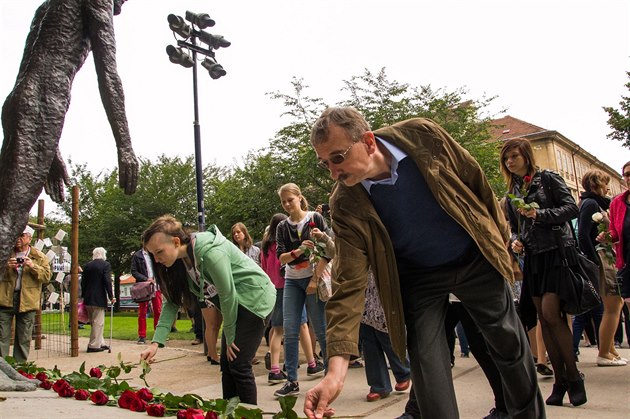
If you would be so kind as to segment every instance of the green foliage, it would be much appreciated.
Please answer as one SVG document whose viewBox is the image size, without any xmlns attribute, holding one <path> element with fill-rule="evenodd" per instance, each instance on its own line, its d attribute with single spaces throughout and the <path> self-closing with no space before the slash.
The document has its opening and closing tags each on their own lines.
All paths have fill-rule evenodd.
<svg viewBox="0 0 630 419">
<path fill-rule="evenodd" d="M 609 118 L 607 122 L 613 131 L 607 135 L 607 138 L 614 140 L 621 141 L 623 147 L 630 148 L 630 96 L 622 96 L 622 99 L 619 103 L 620 109 L 616 109 L 612 107 L 603 107 L 604 111 L 608 114 Z M 630 91 L 630 81 L 624 85 Z M 626 72 L 627 76 L 630 76 L 630 72 Z"/>
</svg>

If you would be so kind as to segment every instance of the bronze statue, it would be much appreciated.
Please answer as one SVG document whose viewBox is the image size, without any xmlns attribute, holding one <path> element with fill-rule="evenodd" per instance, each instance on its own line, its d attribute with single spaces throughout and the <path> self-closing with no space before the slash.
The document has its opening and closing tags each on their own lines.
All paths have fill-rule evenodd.
<svg viewBox="0 0 630 419">
<path fill-rule="evenodd" d="M 59 152 L 58 145 L 70 101 L 72 81 L 92 50 L 97 74 L 100 94 L 118 148 L 119 184 L 126 194 L 134 194 L 138 176 L 138 163 L 132 147 L 125 111 L 123 88 L 116 67 L 116 48 L 112 15 L 118 15 L 125 0 L 47 0 L 36 10 L 27 39 L 23 56 L 14 88 L 7 98 L 2 109 L 2 121 L 4 140 L 0 154 L 0 267 L 5 265 L 12 247 L 28 221 L 29 213 L 43 187 L 55 202 L 64 201 L 64 187 L 69 181 L 65 165 Z"/>
</svg>

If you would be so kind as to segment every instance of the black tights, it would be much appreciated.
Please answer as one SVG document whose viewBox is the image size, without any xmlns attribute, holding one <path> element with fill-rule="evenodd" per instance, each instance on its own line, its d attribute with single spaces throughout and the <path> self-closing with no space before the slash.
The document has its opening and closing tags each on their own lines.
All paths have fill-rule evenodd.
<svg viewBox="0 0 630 419">
<path fill-rule="evenodd" d="M 532 297 L 533 301 L 536 308 L 541 325 L 543 338 L 546 346 L 548 355 L 554 370 L 554 379 L 557 384 L 565 383 L 567 381 L 576 381 L 580 378 L 576 363 L 575 356 L 572 344 L 572 334 L 567 323 L 566 315 L 560 311 L 560 303 L 558 295 L 553 293 L 546 293 L 541 297 Z"/>
</svg>

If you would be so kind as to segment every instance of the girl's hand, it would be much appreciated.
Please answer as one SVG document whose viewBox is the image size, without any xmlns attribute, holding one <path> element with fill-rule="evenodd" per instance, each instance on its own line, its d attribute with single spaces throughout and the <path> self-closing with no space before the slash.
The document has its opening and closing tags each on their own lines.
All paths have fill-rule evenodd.
<svg viewBox="0 0 630 419">
<path fill-rule="evenodd" d="M 318 242 L 324 235 L 324 234 L 321 230 L 316 227 L 315 227 L 311 229 L 311 236 L 313 236 Z"/>
<path fill-rule="evenodd" d="M 317 289 L 317 277 L 313 276 L 314 277 L 310 280 L 308 285 L 306 289 L 306 293 L 307 295 L 311 295 L 315 293 Z"/>
<path fill-rule="evenodd" d="M 149 363 L 153 363 L 154 362 L 154 358 L 157 352 L 158 348 L 158 344 L 156 343 L 152 343 L 148 348 L 141 352 L 140 356 L 141 360 L 145 360 Z"/>
<path fill-rule="evenodd" d="M 607 241 L 606 232 L 600 232 L 596 237 L 596 241 L 602 243 L 606 242 Z"/>
<path fill-rule="evenodd" d="M 302 243 L 302 245 L 312 250 L 315 246 L 314 242 L 311 240 L 304 240 Z"/>
<path fill-rule="evenodd" d="M 513 252 L 517 254 L 521 254 L 522 253 L 524 248 L 522 243 L 518 240 L 514 240 L 512 243 L 511 248 Z"/>
<path fill-rule="evenodd" d="M 239 351 L 241 350 L 235 345 L 234 341 L 230 346 L 227 347 L 227 358 L 229 362 L 236 360 Z"/>
<path fill-rule="evenodd" d="M 528 210 L 523 208 L 521 208 L 517 210 L 520 214 L 528 218 L 535 219 L 537 214 L 535 207 Z"/>
</svg>

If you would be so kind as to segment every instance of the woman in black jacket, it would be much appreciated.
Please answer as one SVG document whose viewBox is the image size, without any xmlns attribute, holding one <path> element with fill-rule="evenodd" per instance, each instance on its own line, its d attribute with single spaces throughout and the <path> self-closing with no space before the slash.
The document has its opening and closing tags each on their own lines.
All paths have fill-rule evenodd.
<svg viewBox="0 0 630 419">
<path fill-rule="evenodd" d="M 577 252 L 574 239 L 568 223 L 579 214 L 574 199 L 561 176 L 554 172 L 537 170 L 529 140 L 518 138 L 506 141 L 501 150 L 501 169 L 508 186 L 508 213 L 512 232 L 511 249 L 518 254 L 525 253 L 523 287 L 521 299 L 531 297 L 541 324 L 543 337 L 554 372 L 553 391 L 545 404 L 561 406 L 565 392 L 569 393 L 570 402 L 575 406 L 583 404 L 587 401 L 583 380 L 577 368 L 572 345 L 572 335 L 562 308 L 561 293 L 562 281 L 569 280 L 562 265 L 562 260 L 557 243 L 563 243 L 569 265 L 577 264 Z"/>
<path fill-rule="evenodd" d="M 98 247 L 93 250 L 93 260 L 87 263 L 82 269 L 81 287 L 83 300 L 88 312 L 91 328 L 90 339 L 88 345 L 87 352 L 100 352 L 109 348 L 105 343 L 103 336 L 105 310 L 108 305 L 108 298 L 112 304 L 116 301 L 113 296 L 111 272 L 111 266 L 106 260 L 106 251 L 103 247 Z"/>
</svg>

